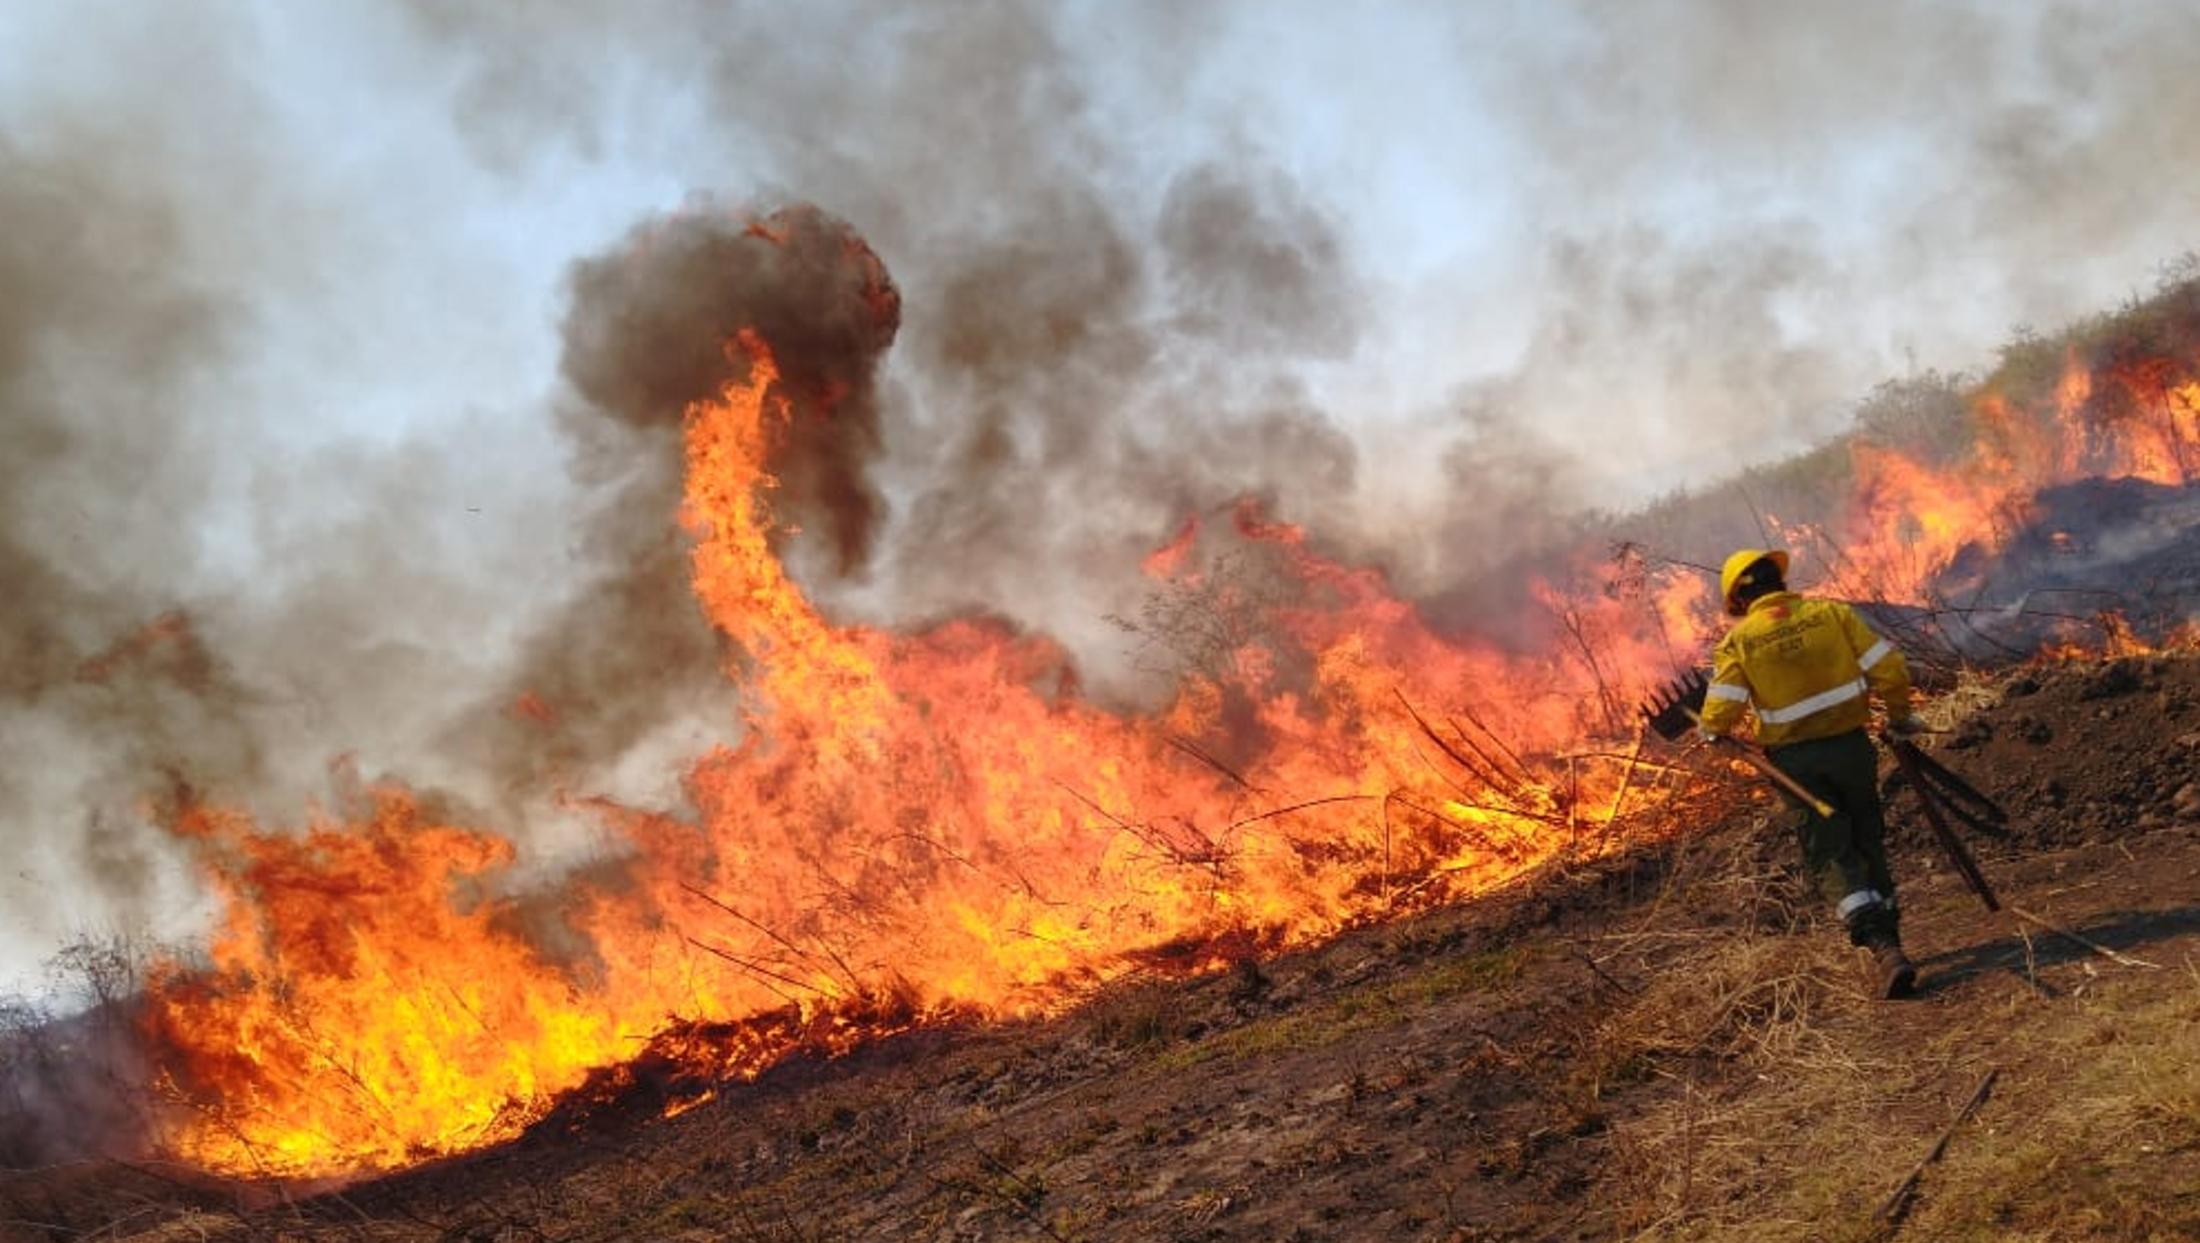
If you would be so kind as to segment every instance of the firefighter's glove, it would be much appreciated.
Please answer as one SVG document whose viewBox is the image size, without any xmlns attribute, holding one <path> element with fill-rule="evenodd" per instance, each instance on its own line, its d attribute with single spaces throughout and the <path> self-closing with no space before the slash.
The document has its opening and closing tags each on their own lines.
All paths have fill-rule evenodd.
<svg viewBox="0 0 2200 1243">
<path fill-rule="evenodd" d="M 1699 741 L 1707 743 L 1717 742 L 1723 735 L 1705 726 L 1699 726 L 1696 731 Z"/>
<path fill-rule="evenodd" d="M 1889 719 L 1886 725 L 1886 731 L 1890 736 L 1898 738 L 1910 738 L 1925 732 L 1924 724 L 1914 715 Z"/>
</svg>

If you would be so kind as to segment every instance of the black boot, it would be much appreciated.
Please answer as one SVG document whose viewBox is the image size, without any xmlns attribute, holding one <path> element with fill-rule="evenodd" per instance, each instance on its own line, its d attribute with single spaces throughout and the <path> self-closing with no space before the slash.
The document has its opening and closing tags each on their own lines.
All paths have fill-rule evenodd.
<svg viewBox="0 0 2200 1243">
<path fill-rule="evenodd" d="M 1890 1000 L 1905 998 L 1913 995 L 1917 969 L 1905 954 L 1898 938 L 1887 936 L 1877 939 L 1871 947 L 1874 957 L 1874 980 L 1877 997 Z"/>
</svg>

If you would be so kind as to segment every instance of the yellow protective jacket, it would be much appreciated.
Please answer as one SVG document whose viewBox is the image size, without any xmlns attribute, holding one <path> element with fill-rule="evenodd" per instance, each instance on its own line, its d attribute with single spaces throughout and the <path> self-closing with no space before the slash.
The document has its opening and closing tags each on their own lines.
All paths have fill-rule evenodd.
<svg viewBox="0 0 2200 1243">
<path fill-rule="evenodd" d="M 1757 599 L 1720 641 L 1701 719 L 1704 732 L 1723 735 L 1739 724 L 1745 705 L 1756 710 L 1759 743 L 1769 748 L 1836 735 L 1863 727 L 1868 719 L 1868 690 L 1879 693 L 1892 720 L 1910 716 L 1910 684 L 1905 659 L 1889 642 L 1879 637 L 1851 607 L 1839 601 L 1806 598 L 1791 592 L 1775 592 Z"/>
</svg>

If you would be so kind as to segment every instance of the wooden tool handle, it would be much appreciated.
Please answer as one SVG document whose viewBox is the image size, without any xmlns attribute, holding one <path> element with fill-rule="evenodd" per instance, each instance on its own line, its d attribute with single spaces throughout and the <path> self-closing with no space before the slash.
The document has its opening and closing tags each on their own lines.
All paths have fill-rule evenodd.
<svg viewBox="0 0 2200 1243">
<path fill-rule="evenodd" d="M 1835 809 L 1776 766 L 1764 754 L 1734 739 L 1721 735 L 1717 739 L 1784 790 L 1807 805 L 1820 816 L 1830 818 L 1835 815 Z"/>
<path fill-rule="evenodd" d="M 1776 766 L 1760 751 L 1724 734 L 1713 735 L 1713 742 L 1724 744 L 1782 789 L 1801 801 L 1822 817 L 1829 818 L 1835 816 L 1835 809 Z M 1701 716 L 1692 709 L 1685 709 L 1691 721 L 1701 724 Z"/>
</svg>

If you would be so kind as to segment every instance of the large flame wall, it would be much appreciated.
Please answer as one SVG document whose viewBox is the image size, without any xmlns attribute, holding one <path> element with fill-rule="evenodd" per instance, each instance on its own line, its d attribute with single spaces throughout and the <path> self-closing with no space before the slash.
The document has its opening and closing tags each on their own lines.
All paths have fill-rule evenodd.
<svg viewBox="0 0 2200 1243">
<path fill-rule="evenodd" d="M 714 1074 L 752 1074 L 799 1041 L 834 1047 L 944 1014 L 1026 1015 L 1055 1009 L 1164 946 L 1184 965 L 1325 936 L 1349 923 L 1501 883 L 1575 843 L 1580 823 L 1602 824 L 1621 777 L 1618 764 L 1553 767 L 1532 758 L 1631 732 L 1626 705 L 1699 651 L 1715 623 L 1701 576 L 1621 573 L 1593 555 L 1521 607 L 1549 618 L 1547 647 L 1525 653 L 1435 633 L 1372 572 L 1333 563 L 1248 506 L 1212 537 L 1251 551 L 1277 589 L 1239 594 L 1182 540 L 1148 564 L 1207 610 L 1252 614 L 1155 715 L 1118 715 L 1088 703 L 1056 646 L 989 621 L 955 620 L 914 634 L 835 624 L 818 614 L 777 558 L 768 452 L 790 411 L 768 341 L 746 332 L 728 345 L 746 375 L 687 411 L 685 510 L 697 598 L 734 649 L 748 717 L 686 774 L 693 818 L 600 805 L 628 849 L 616 874 L 562 894 L 561 938 L 548 938 L 495 883 L 513 848 L 485 829 L 447 824 L 406 790 L 385 787 L 300 832 L 269 831 L 213 804 L 184 798 L 173 823 L 198 843 L 227 911 L 204 964 L 163 966 L 152 985 L 147 1031 L 174 1103 L 161 1142 L 187 1159 L 224 1171 L 312 1175 L 396 1166 L 511 1136 L 596 1069 L 623 1062 L 675 1019 L 722 1022 L 743 1033 L 687 1051 Z M 1836 564 L 1883 599 L 1915 598 L 1962 547 L 1993 539 L 2033 491 L 2056 480 L 2099 471 L 2183 479 L 2195 405 L 2190 386 L 2164 391 L 2165 422 L 2108 436 L 2077 430 L 2091 375 L 2074 361 L 2052 411 L 1981 403 L 1979 447 L 1940 471 L 1884 450 L 1859 450 L 1855 502 Z"/>
</svg>

